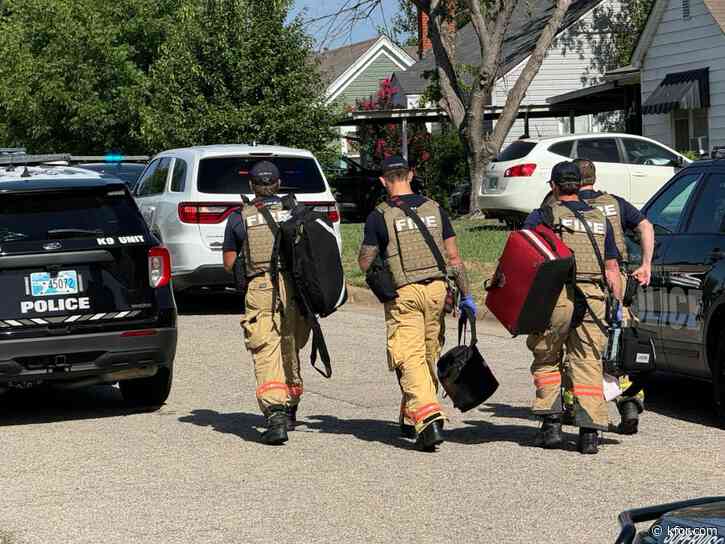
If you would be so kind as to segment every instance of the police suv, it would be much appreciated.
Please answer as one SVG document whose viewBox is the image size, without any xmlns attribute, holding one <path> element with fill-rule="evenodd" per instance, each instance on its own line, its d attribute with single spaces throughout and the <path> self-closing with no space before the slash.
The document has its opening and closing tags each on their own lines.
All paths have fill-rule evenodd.
<svg viewBox="0 0 725 544">
<path fill-rule="evenodd" d="M 176 308 L 170 284 L 171 266 L 168 252 L 149 231 L 127 187 L 122 181 L 103 178 L 95 172 L 64 166 L 47 166 L 46 162 L 67 160 L 65 155 L 36 156 L 8 154 L 0 156 L 0 292 L 4 293 L 0 300 L 0 391 L 47 382 L 66 387 L 118 382 L 126 403 L 142 406 L 158 406 L 164 403 L 171 389 L 173 363 L 177 344 Z"/>
</svg>

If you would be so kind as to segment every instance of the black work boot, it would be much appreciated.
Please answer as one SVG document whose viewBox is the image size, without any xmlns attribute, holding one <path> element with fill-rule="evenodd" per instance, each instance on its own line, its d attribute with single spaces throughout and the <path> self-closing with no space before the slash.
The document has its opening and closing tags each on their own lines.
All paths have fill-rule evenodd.
<svg viewBox="0 0 725 544">
<path fill-rule="evenodd" d="M 293 406 L 287 406 L 287 430 L 292 432 L 295 428 L 297 423 L 297 414 L 298 404 Z"/>
<path fill-rule="evenodd" d="M 621 422 L 618 429 L 620 434 L 629 435 L 637 434 L 638 430 L 639 416 L 639 407 L 636 401 L 632 400 L 629 400 L 618 403 L 617 407 L 621 417 Z"/>
<path fill-rule="evenodd" d="M 553 449 L 559 447 L 563 441 L 561 416 L 554 415 L 544 417 L 542 425 L 537 438 L 537 442 L 542 448 L 549 449 Z"/>
<path fill-rule="evenodd" d="M 405 438 L 412 439 L 416 438 L 416 433 L 414 425 L 409 425 L 405 423 L 401 422 L 400 425 L 400 433 L 401 437 Z"/>
<path fill-rule="evenodd" d="M 438 419 L 426 426 L 418 435 L 416 443 L 421 451 L 430 452 L 435 452 L 437 446 L 443 442 L 444 440 L 442 432 L 443 430 L 443 419 Z"/>
<path fill-rule="evenodd" d="M 598 443 L 599 441 L 597 429 L 584 428 L 580 428 L 579 432 L 578 447 L 578 451 L 583 454 L 598 454 Z"/>
<path fill-rule="evenodd" d="M 270 406 L 267 418 L 267 428 L 262 434 L 261 439 L 263 443 L 270 445 L 280 445 L 288 441 L 287 428 L 287 409 L 283 406 Z"/>
</svg>

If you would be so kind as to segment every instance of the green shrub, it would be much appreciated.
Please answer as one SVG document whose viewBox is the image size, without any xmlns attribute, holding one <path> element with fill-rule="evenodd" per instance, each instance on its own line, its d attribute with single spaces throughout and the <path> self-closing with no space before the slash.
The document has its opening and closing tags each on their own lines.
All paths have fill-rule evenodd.
<svg viewBox="0 0 725 544">
<path fill-rule="evenodd" d="M 470 178 L 463 144 L 457 132 L 445 126 L 443 132 L 431 136 L 428 151 L 423 162 L 418 165 L 417 173 L 424 179 L 424 191 L 426 195 L 440 203 L 445 208 L 450 210 L 450 196 L 458 184 L 467 182 Z"/>
</svg>

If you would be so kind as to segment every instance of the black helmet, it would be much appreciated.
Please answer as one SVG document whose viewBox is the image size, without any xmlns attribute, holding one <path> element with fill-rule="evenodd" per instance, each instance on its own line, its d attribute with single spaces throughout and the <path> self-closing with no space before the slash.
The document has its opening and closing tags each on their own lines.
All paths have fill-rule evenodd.
<svg viewBox="0 0 725 544">
<path fill-rule="evenodd" d="M 255 164 L 251 170 L 250 173 L 252 184 L 257 185 L 272 185 L 278 182 L 280 178 L 280 174 L 276 165 L 268 161 L 260 161 Z"/>
<path fill-rule="evenodd" d="M 574 185 L 578 186 L 581 185 L 581 173 L 578 167 L 574 162 L 568 161 L 564 161 L 555 165 L 552 170 L 551 178 L 551 182 L 557 185 Z"/>
</svg>

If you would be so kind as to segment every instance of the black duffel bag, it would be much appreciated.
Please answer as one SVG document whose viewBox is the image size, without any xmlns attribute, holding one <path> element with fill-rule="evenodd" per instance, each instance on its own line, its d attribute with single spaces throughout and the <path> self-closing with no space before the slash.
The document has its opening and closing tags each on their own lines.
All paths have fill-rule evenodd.
<svg viewBox="0 0 725 544">
<path fill-rule="evenodd" d="M 445 353 L 437 363 L 438 377 L 444 389 L 453 402 L 455 407 L 464 412 L 476 407 L 488 399 L 498 388 L 499 384 L 492 371 L 480 353 L 476 345 L 477 341 L 475 316 L 467 309 L 459 318 L 458 331 L 458 346 Z M 471 327 L 471 345 L 461 345 L 467 322 Z"/>
<path fill-rule="evenodd" d="M 604 371 L 609 374 L 616 376 L 647 373 L 655 370 L 657 357 L 652 336 L 648 333 L 636 327 L 626 327 L 624 328 L 610 330 L 607 348 L 603 357 Z"/>
</svg>

